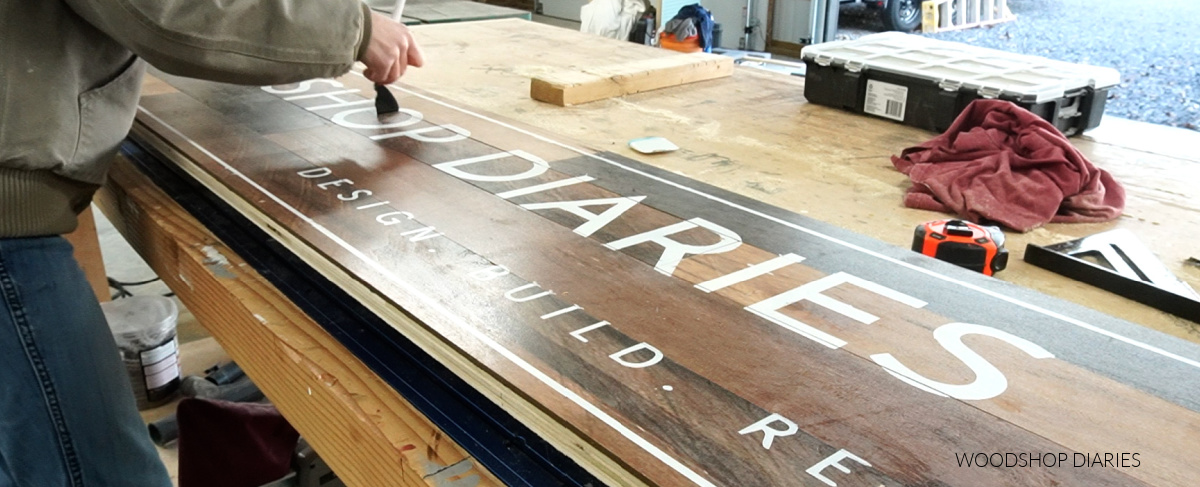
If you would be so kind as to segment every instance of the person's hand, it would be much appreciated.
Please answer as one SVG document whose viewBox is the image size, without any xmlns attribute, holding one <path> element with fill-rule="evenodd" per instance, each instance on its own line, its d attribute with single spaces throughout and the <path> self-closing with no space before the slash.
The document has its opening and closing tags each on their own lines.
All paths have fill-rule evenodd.
<svg viewBox="0 0 1200 487">
<path fill-rule="evenodd" d="M 421 67 L 424 61 L 422 53 L 407 27 L 382 14 L 372 11 L 371 16 L 371 37 L 368 41 L 368 47 L 360 60 L 367 66 L 363 74 L 367 79 L 380 84 L 389 84 L 398 80 L 404 73 L 408 66 Z"/>
</svg>

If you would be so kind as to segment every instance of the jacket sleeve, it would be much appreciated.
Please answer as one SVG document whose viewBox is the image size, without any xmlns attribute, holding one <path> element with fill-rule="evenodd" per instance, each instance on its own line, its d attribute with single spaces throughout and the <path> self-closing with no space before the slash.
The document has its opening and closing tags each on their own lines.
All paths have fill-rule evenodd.
<svg viewBox="0 0 1200 487">
<path fill-rule="evenodd" d="M 159 69 L 177 75 L 231 83 L 261 85 L 286 83 L 315 78 L 338 76 L 347 72 L 365 49 L 370 36 L 370 16 L 368 7 L 359 0 L 66 0 L 73 10 L 94 26 Z"/>
</svg>

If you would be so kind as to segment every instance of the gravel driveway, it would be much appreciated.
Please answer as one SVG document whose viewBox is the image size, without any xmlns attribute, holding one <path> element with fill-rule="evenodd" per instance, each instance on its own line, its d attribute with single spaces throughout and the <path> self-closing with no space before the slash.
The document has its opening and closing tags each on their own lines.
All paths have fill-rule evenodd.
<svg viewBox="0 0 1200 487">
<path fill-rule="evenodd" d="M 1105 113 L 1130 119 L 1200 131 L 1200 22 L 1200 0 L 1008 0 L 1010 10 L 1019 18 L 1015 21 L 988 27 L 933 34 L 932 37 L 1025 54 L 1036 55 L 1071 62 L 1111 67 L 1120 71 L 1122 83 L 1111 91 Z M 876 11 L 858 6 L 845 6 L 840 11 L 839 34 L 853 38 L 883 28 Z"/>
</svg>

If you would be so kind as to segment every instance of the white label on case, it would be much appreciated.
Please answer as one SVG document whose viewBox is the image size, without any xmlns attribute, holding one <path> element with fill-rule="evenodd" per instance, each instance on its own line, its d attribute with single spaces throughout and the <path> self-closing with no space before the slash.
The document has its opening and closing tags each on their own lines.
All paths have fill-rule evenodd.
<svg viewBox="0 0 1200 487">
<path fill-rule="evenodd" d="M 178 361 L 170 360 L 168 367 L 153 374 L 147 374 L 145 378 L 147 391 L 151 391 L 155 389 L 166 385 L 180 376 Z"/>
<path fill-rule="evenodd" d="M 145 365 L 156 363 L 169 356 L 176 354 L 177 348 L 177 340 L 173 338 L 165 343 L 155 348 L 141 352 L 140 357 L 142 364 Z"/>
<path fill-rule="evenodd" d="M 872 80 L 868 80 L 864 106 L 864 112 L 882 117 L 903 122 L 906 108 L 908 88 L 904 86 Z"/>
<path fill-rule="evenodd" d="M 164 370 L 166 370 L 172 367 L 178 367 L 178 359 L 176 355 L 171 355 L 158 362 L 151 364 L 145 364 L 143 367 L 144 374 L 148 376 L 156 374 Z"/>
</svg>

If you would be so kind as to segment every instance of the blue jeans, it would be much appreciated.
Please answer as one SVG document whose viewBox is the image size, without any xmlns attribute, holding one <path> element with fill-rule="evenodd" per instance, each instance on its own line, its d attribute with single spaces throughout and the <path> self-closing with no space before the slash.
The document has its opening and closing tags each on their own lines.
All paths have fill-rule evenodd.
<svg viewBox="0 0 1200 487">
<path fill-rule="evenodd" d="M 94 294 L 73 256 L 71 245 L 61 237 L 0 239 L 0 487 L 116 486 L 143 487 L 170 487 L 171 481 L 157 454 L 139 414 L 124 365 Z"/>
</svg>

